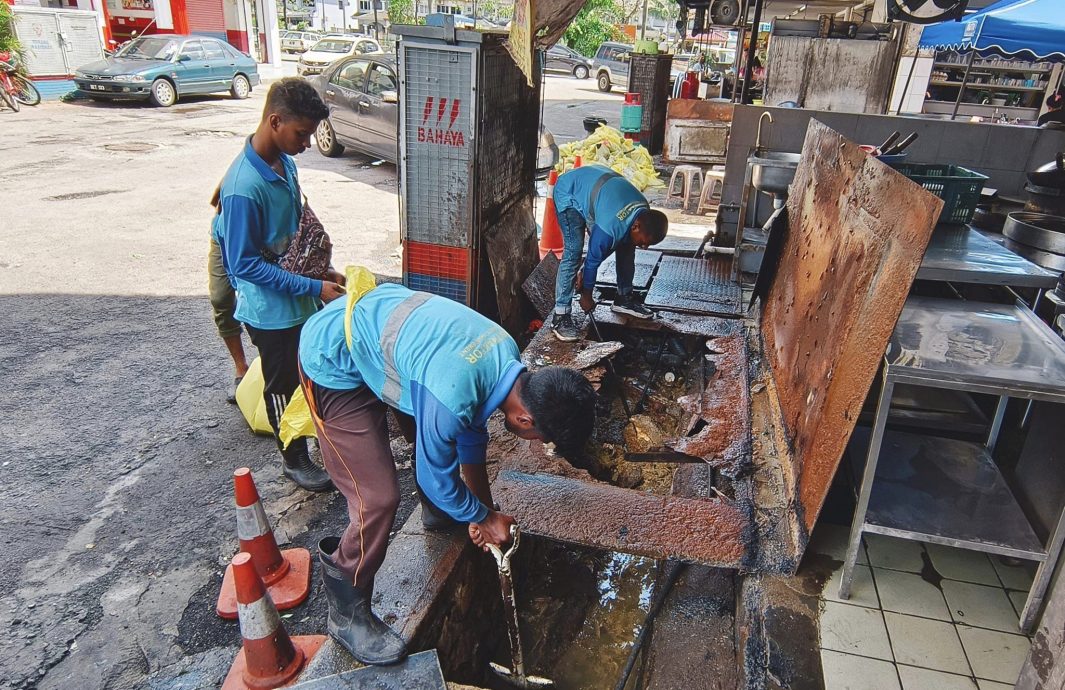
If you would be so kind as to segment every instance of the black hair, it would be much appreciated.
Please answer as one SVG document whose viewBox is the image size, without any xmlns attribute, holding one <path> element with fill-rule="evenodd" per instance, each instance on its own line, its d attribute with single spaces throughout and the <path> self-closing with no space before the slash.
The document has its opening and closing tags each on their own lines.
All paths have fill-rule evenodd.
<svg viewBox="0 0 1065 690">
<path fill-rule="evenodd" d="M 1046 100 L 1046 107 L 1055 109 L 1060 108 L 1065 104 L 1065 94 L 1059 91 L 1049 96 Z"/>
<path fill-rule="evenodd" d="M 662 241 L 666 236 L 668 228 L 668 218 L 663 212 L 655 209 L 650 209 L 640 214 L 639 219 L 640 226 L 643 232 L 648 235 L 651 240 L 650 244 L 654 245 Z"/>
<path fill-rule="evenodd" d="M 543 435 L 545 441 L 552 442 L 561 454 L 567 457 L 579 453 L 591 435 L 594 426 L 596 394 L 591 384 L 577 370 L 556 366 L 550 366 L 531 372 L 522 373 L 521 380 L 520 399 L 533 418 L 535 429 Z"/>
<path fill-rule="evenodd" d="M 284 119 L 294 118 L 303 118 L 318 122 L 328 117 L 328 109 L 312 85 L 304 79 L 296 77 L 288 77 L 275 82 L 271 85 L 266 98 L 266 104 L 264 110 L 264 118 L 271 113 L 276 113 Z"/>
</svg>

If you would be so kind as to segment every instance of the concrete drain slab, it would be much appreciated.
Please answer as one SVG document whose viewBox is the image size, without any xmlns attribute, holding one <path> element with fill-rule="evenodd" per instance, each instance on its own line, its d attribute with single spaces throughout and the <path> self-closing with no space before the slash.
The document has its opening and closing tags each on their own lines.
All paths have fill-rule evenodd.
<svg viewBox="0 0 1065 690">
<path fill-rule="evenodd" d="M 646 306 L 697 314 L 712 314 L 738 317 L 743 315 L 741 304 L 742 297 L 740 285 L 731 277 L 731 256 L 712 256 L 705 259 L 667 256 L 660 261 L 656 275 L 645 300 Z"/>
<path fill-rule="evenodd" d="M 662 252 L 658 251 L 637 249 L 635 255 L 635 269 L 633 281 L 633 287 L 637 290 L 646 290 L 650 284 L 654 270 L 662 256 Z M 612 254 L 601 264 L 597 278 L 597 285 L 616 287 L 617 283 L 616 266 L 616 254 Z"/>
<path fill-rule="evenodd" d="M 371 666 L 298 683 L 291 688 L 303 690 L 448 690 L 435 649 L 411 655 L 401 663 L 389 666 Z"/>
</svg>

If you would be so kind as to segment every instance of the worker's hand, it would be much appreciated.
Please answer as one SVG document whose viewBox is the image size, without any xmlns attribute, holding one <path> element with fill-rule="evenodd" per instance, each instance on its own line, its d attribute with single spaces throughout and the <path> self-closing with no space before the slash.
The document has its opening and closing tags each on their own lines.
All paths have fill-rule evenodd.
<svg viewBox="0 0 1065 690">
<path fill-rule="evenodd" d="M 596 304 L 591 291 L 582 291 L 579 302 L 581 308 L 585 313 L 589 313 L 594 310 Z"/>
<path fill-rule="evenodd" d="M 470 537 L 474 544 L 488 552 L 487 544 L 492 544 L 501 547 L 510 542 L 510 527 L 515 524 L 514 518 L 498 511 L 490 510 L 485 520 L 480 523 L 470 523 L 469 528 Z"/>
<path fill-rule="evenodd" d="M 341 286 L 346 286 L 346 276 L 342 273 L 331 268 L 327 270 L 326 279 L 336 283 Z"/>
<path fill-rule="evenodd" d="M 583 283 L 583 267 L 577 271 L 574 283 L 574 289 L 580 291 L 582 287 Z"/>
<path fill-rule="evenodd" d="M 323 303 L 328 303 L 335 299 L 336 299 L 345 295 L 345 291 L 343 287 L 335 282 L 323 279 L 320 297 Z"/>
</svg>

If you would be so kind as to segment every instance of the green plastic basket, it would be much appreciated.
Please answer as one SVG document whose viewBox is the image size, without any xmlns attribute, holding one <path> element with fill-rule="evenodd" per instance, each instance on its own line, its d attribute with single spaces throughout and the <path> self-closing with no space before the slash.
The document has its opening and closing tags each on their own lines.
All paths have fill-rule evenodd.
<svg viewBox="0 0 1065 690">
<path fill-rule="evenodd" d="M 964 224 L 970 222 L 978 204 L 984 184 L 989 178 L 984 175 L 956 165 L 903 163 L 896 163 L 892 167 L 943 200 L 944 206 L 938 220 L 939 223 L 949 223 Z"/>
</svg>

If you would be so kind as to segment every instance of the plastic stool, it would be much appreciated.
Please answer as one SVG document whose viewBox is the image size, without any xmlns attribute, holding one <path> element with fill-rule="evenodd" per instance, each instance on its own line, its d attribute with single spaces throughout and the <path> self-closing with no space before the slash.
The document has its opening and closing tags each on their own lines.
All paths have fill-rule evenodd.
<svg viewBox="0 0 1065 690">
<path fill-rule="evenodd" d="M 723 171 L 716 171 L 707 169 L 704 173 L 704 182 L 701 191 L 696 212 L 697 215 L 702 215 L 704 211 L 716 209 L 720 204 L 724 186 L 724 179 L 725 175 Z"/>
<path fill-rule="evenodd" d="M 676 195 L 674 191 L 678 176 L 680 176 L 682 181 L 681 195 L 683 196 L 683 202 L 682 209 L 687 210 L 691 193 L 694 187 L 697 198 L 698 198 L 699 191 L 702 187 L 703 175 L 702 169 L 694 165 L 679 165 L 675 167 L 671 177 L 667 194 L 667 198 L 671 198 Z M 695 186 L 697 177 L 699 185 Z"/>
</svg>

